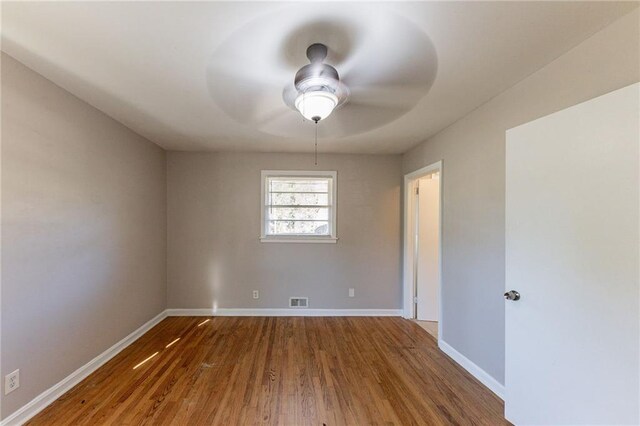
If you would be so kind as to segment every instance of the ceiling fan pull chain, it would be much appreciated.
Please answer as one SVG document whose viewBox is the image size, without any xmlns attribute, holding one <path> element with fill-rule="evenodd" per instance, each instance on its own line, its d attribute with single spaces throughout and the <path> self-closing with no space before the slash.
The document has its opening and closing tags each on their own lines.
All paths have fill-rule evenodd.
<svg viewBox="0 0 640 426">
<path fill-rule="evenodd" d="M 314 159 L 314 163 L 317 167 L 317 148 L 318 130 L 318 121 L 316 121 L 315 124 L 315 148 Z"/>
</svg>

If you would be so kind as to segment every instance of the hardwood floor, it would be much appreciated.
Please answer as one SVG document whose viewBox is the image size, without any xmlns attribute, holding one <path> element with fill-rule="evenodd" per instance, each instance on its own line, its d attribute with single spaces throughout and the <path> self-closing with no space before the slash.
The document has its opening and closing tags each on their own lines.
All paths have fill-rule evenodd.
<svg viewBox="0 0 640 426">
<path fill-rule="evenodd" d="M 509 424 L 503 418 L 503 402 L 438 349 L 434 338 L 413 322 L 399 318 L 335 317 L 172 317 L 166 319 L 31 420 L 29 425 L 138 425 L 142 424 L 201 425 L 244 425 L 261 424 L 294 425 L 377 425 Z"/>
</svg>

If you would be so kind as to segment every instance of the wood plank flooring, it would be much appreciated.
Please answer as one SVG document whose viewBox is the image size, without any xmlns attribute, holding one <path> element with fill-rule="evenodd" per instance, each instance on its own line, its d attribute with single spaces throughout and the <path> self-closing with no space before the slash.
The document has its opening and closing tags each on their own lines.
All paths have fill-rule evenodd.
<svg viewBox="0 0 640 426">
<path fill-rule="evenodd" d="M 413 322 L 399 318 L 349 317 L 170 317 L 163 321 L 31 420 L 28 425 L 297 425 L 504 425 L 503 402 L 440 351 L 434 338 Z M 134 367 L 157 352 L 155 356 L 134 369 Z"/>
</svg>

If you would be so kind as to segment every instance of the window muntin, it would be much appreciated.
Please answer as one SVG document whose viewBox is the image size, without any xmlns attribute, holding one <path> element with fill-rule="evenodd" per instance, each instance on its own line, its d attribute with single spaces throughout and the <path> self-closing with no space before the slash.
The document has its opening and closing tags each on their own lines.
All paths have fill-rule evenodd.
<svg viewBox="0 0 640 426">
<path fill-rule="evenodd" d="M 263 171 L 263 195 L 262 240 L 277 240 L 288 239 L 297 241 L 316 240 L 335 240 L 335 204 L 336 172 L 311 172 Z"/>
</svg>

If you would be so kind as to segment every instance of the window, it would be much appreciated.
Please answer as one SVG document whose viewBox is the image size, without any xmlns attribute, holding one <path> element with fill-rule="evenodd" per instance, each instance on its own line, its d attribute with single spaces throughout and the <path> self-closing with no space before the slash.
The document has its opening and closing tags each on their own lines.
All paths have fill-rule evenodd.
<svg viewBox="0 0 640 426">
<path fill-rule="evenodd" d="M 262 171 L 262 223 L 261 242 L 336 242 L 336 171 L 323 172 L 313 171 Z"/>
</svg>

